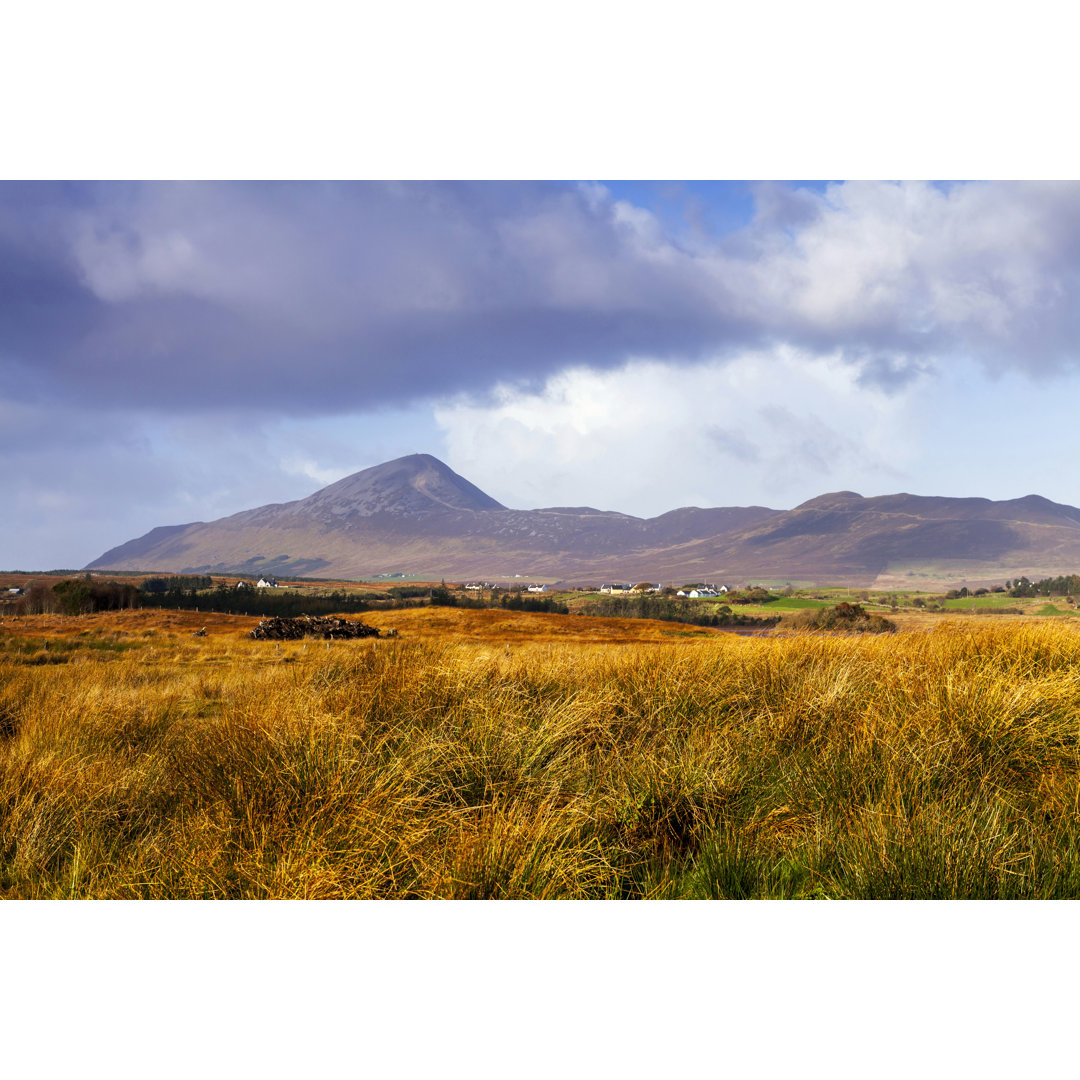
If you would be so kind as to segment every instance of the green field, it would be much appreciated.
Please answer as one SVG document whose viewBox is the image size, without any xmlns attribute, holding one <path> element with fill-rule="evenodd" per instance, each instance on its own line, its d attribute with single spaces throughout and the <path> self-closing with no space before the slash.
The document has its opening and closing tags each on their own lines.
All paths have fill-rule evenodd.
<svg viewBox="0 0 1080 1080">
<path fill-rule="evenodd" d="M 1006 594 L 997 593 L 978 597 L 972 596 L 941 601 L 946 610 L 961 611 L 979 610 L 985 608 L 1016 607 L 1025 604 L 1024 600 L 1011 597 Z"/>
<path fill-rule="evenodd" d="M 1032 614 L 1044 616 L 1073 616 L 1077 615 L 1077 611 L 1069 607 L 1059 608 L 1052 603 L 1047 603 Z"/>
<path fill-rule="evenodd" d="M 985 596 L 948 599 L 940 602 L 947 611 L 978 611 L 990 608 L 1019 608 L 1029 614 L 1050 615 L 1076 615 L 1076 610 L 1058 598 L 1059 607 L 1043 598 L 1018 598 L 999 593 Z"/>
<path fill-rule="evenodd" d="M 832 601 L 828 601 L 797 597 L 784 597 L 759 606 L 764 610 L 774 611 L 815 610 L 826 608 L 833 606 Z"/>
</svg>

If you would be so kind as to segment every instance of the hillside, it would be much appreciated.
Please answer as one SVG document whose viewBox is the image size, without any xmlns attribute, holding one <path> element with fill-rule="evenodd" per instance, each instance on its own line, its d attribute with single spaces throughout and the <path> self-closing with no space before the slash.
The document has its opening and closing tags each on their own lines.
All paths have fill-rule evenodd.
<svg viewBox="0 0 1080 1080">
<path fill-rule="evenodd" d="M 788 576 L 850 580 L 896 586 L 908 580 L 941 580 L 1009 577 L 1021 572 L 1046 574 L 1070 571 L 1080 565 L 1080 510 L 1036 496 L 997 502 L 982 498 L 942 498 L 903 494 L 866 498 L 850 491 L 820 496 L 729 538 L 713 556 L 744 567 L 756 567 L 758 576 Z"/>
</svg>

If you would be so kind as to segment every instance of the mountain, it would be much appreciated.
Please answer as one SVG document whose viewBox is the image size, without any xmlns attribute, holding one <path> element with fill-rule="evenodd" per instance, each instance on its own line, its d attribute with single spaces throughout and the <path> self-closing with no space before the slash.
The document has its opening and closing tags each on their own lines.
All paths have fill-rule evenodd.
<svg viewBox="0 0 1080 1080">
<path fill-rule="evenodd" d="M 764 507 L 699 509 L 687 507 L 650 520 L 586 507 L 557 507 L 526 511 L 508 509 L 431 455 L 415 454 L 364 470 L 294 502 L 263 506 L 214 521 L 162 527 L 108 551 L 86 569 L 134 568 L 170 572 L 228 572 L 352 578 L 399 572 L 425 577 L 508 577 L 516 574 L 559 578 L 617 571 L 622 555 L 641 554 L 711 537 L 763 521 L 777 512 Z"/>
<path fill-rule="evenodd" d="M 846 491 L 821 496 L 730 537 L 716 549 L 715 557 L 743 567 L 753 566 L 760 577 L 791 576 L 899 587 L 907 583 L 994 580 L 1026 573 L 1040 576 L 1080 570 L 1080 510 L 1034 495 L 1012 500 L 930 497 L 900 494 L 868 498 Z"/>
<path fill-rule="evenodd" d="M 928 583 L 992 580 L 1013 576 L 1073 572 L 1080 568 L 1080 510 L 1033 495 L 1009 501 L 900 494 L 866 498 L 848 490 L 819 496 L 787 512 L 761 507 L 682 508 L 648 519 L 585 507 L 555 507 L 533 510 L 509 510 L 431 455 L 416 454 L 358 472 L 297 501 L 260 507 L 214 521 L 162 527 L 106 552 L 86 569 L 204 572 L 358 578 L 394 573 L 427 578 L 527 578 L 587 582 L 603 579 L 672 581 L 711 580 L 796 580 L 900 587 Z"/>
</svg>

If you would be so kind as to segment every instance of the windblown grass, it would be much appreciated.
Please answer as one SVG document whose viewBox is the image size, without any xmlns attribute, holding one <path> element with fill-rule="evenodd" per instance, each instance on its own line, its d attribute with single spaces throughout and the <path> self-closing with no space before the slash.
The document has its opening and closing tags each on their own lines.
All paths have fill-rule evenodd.
<svg viewBox="0 0 1080 1080">
<path fill-rule="evenodd" d="M 1080 896 L 1080 636 L 1068 623 L 956 624 L 880 637 L 794 636 L 757 639 L 718 635 L 612 645 L 544 640 L 499 641 L 468 635 L 472 613 L 459 614 L 461 635 L 323 644 L 247 642 L 235 622 L 201 639 L 120 620 L 86 635 L 26 632 L 0 649 L 0 894 L 9 897 L 215 898 L 316 897 L 586 898 L 627 897 L 1042 898 Z"/>
</svg>

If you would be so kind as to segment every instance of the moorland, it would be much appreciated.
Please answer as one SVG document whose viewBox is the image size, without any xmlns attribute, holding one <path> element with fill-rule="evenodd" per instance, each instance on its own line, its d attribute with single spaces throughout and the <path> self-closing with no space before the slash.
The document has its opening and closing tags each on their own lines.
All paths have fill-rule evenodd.
<svg viewBox="0 0 1080 1080">
<path fill-rule="evenodd" d="M 899 630 L 875 634 L 821 632 L 797 620 L 838 600 L 826 592 L 777 598 L 787 609 L 775 628 L 750 637 L 668 620 L 424 605 L 362 614 L 383 636 L 356 641 L 260 641 L 249 638 L 256 617 L 163 608 L 74 614 L 5 614 L 0 625 L 0 897 L 15 898 L 1073 898 L 1080 896 L 1080 622 L 1044 598 L 1008 598 L 955 596 L 917 607 L 907 598 L 870 598 Z"/>
</svg>

